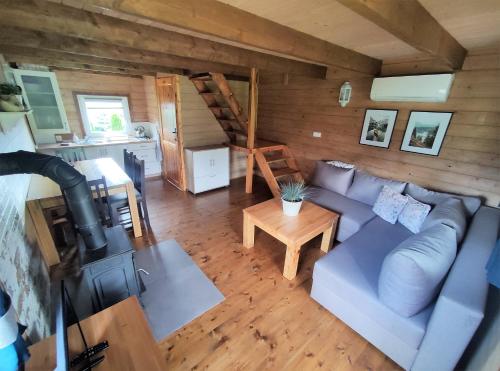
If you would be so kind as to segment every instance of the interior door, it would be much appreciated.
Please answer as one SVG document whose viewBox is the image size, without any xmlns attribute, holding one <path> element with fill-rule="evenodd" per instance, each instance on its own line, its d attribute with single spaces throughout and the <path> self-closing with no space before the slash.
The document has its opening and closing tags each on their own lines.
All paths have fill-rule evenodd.
<svg viewBox="0 0 500 371">
<path fill-rule="evenodd" d="M 178 129 L 179 124 L 177 108 L 177 79 L 174 75 L 170 77 L 162 77 L 157 79 L 157 92 L 160 111 L 161 131 L 160 129 L 161 139 L 161 143 L 163 155 L 163 177 L 180 189 L 184 189 L 182 171 L 182 153 L 181 155 L 182 146 L 179 140 L 181 134 Z"/>
</svg>

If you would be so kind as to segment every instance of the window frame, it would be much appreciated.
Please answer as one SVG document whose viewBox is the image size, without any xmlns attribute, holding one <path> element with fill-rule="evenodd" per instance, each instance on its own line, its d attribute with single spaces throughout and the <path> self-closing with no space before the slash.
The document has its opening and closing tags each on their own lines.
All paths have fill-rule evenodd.
<svg viewBox="0 0 500 371">
<path fill-rule="evenodd" d="M 83 127 L 86 136 L 91 137 L 98 137 L 96 138 L 119 136 L 128 136 L 132 124 L 130 112 L 129 97 L 125 95 L 109 94 L 81 93 L 75 93 L 75 97 L 77 102 L 81 120 Z M 125 118 L 124 129 L 123 131 L 114 133 L 102 132 L 92 132 L 88 118 L 85 103 L 85 99 L 100 99 L 104 100 L 109 99 L 116 100 L 120 100 L 122 104 Z"/>
</svg>

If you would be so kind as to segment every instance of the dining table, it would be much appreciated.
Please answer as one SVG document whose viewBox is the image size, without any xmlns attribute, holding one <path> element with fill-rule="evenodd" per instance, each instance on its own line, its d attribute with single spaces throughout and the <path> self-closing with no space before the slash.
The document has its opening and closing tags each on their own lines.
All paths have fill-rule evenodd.
<svg viewBox="0 0 500 371">
<path fill-rule="evenodd" d="M 45 215 L 45 210 L 65 205 L 59 185 L 49 178 L 37 174 L 33 174 L 30 183 L 26 204 L 34 226 L 37 242 L 44 260 L 49 268 L 60 263 L 60 258 L 53 239 L 52 234 Z M 109 194 L 111 195 L 125 192 L 127 195 L 134 237 L 142 237 L 142 232 L 135 190 L 133 181 L 117 163 L 111 158 L 98 158 L 96 159 L 76 161 L 73 167 L 86 177 L 86 181 L 101 179 L 104 175 Z"/>
</svg>

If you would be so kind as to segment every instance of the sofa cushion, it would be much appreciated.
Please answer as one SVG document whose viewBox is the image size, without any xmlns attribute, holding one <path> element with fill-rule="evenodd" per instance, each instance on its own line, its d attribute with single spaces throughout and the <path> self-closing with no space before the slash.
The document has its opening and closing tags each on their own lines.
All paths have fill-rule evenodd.
<svg viewBox="0 0 500 371">
<path fill-rule="evenodd" d="M 442 202 L 451 197 L 458 198 L 462 200 L 467 211 L 467 216 L 470 217 L 478 210 L 481 205 L 481 201 L 480 198 L 471 196 L 454 195 L 454 194 L 432 191 L 411 183 L 408 183 L 405 189 L 405 194 L 409 195 L 415 199 L 421 202 L 434 206 Z"/>
<path fill-rule="evenodd" d="M 330 161 L 326 161 L 327 164 L 340 168 L 351 169 L 355 168 L 355 166 L 354 164 L 346 163 L 342 161 L 336 160 L 332 160 Z"/>
<path fill-rule="evenodd" d="M 314 175 L 312 179 L 311 184 L 325 189 L 345 195 L 352 182 L 354 174 L 354 169 L 347 169 L 334 166 L 321 161 L 317 161 Z"/>
<path fill-rule="evenodd" d="M 358 315 L 377 324 L 414 349 L 418 347 L 425 333 L 427 323 L 432 311 L 432 305 L 422 312 L 410 318 L 401 316 L 390 309 L 381 302 L 378 297 L 378 281 L 381 268 L 385 256 L 401 243 L 413 234 L 400 224 L 389 224 L 377 216 L 357 233 L 335 248 L 315 263 L 313 273 L 313 285 L 320 284 L 330 289 L 332 293 L 332 300 L 339 300 L 351 304 L 352 312 L 362 312 Z M 351 326 L 349 311 L 341 319 Z M 365 328 L 356 328 L 362 335 L 368 338 L 374 334 L 364 334 Z M 334 309 L 332 312 L 337 315 Z"/>
<path fill-rule="evenodd" d="M 386 256 L 383 263 L 378 283 L 378 292 L 380 300 L 386 305 L 400 315 L 410 317 L 424 309 L 435 297 L 443 280 L 452 264 L 455 258 L 457 245 L 456 240 L 456 235 L 453 229 L 443 224 L 438 224 L 412 236 L 399 244 L 397 248 Z"/>
<path fill-rule="evenodd" d="M 374 205 L 377 198 L 384 185 L 391 187 L 395 192 L 402 193 L 405 187 L 406 183 L 377 177 L 362 171 L 356 170 L 351 186 L 345 195 L 350 198 L 364 203 L 370 205 Z"/>
<path fill-rule="evenodd" d="M 417 234 L 421 229 L 421 227 L 425 220 L 431 209 L 430 205 L 422 203 L 407 195 L 408 201 L 401 213 L 398 217 L 398 222 L 402 224 L 412 232 Z"/>
<path fill-rule="evenodd" d="M 338 193 L 321 188 L 312 186 L 309 189 L 308 199 L 312 202 L 318 205 L 334 211 L 340 215 L 339 222 L 338 222 L 336 239 L 339 241 L 343 241 L 358 231 L 362 226 L 375 217 L 375 215 L 371 209 L 371 207 L 365 204 L 348 198 Z"/>
<path fill-rule="evenodd" d="M 397 220 L 399 215 L 402 211 L 408 201 L 407 197 L 395 191 L 391 188 L 384 185 L 374 205 L 372 210 L 379 216 L 386 221 L 392 224 L 395 224 Z"/>
<path fill-rule="evenodd" d="M 466 220 L 466 212 L 462 200 L 455 198 L 448 198 L 443 202 L 439 203 L 429 214 L 422 225 L 421 229 L 422 231 L 437 224 L 444 224 L 454 229 L 457 235 L 457 241 L 461 242 L 465 234 L 467 225 Z"/>
</svg>

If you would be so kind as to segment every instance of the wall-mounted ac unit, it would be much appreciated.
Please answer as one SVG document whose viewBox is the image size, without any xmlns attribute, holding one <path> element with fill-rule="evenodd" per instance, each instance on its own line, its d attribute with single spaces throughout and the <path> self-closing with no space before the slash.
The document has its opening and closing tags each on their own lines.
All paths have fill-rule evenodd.
<svg viewBox="0 0 500 371">
<path fill-rule="evenodd" d="M 420 102 L 446 102 L 454 79 L 454 74 L 437 74 L 433 75 L 427 75 L 405 76 L 375 78 L 373 81 L 370 97 L 372 101 L 397 101 Z"/>
</svg>

